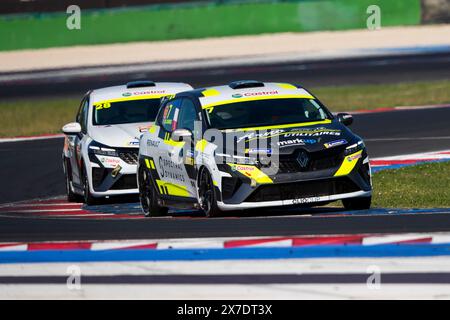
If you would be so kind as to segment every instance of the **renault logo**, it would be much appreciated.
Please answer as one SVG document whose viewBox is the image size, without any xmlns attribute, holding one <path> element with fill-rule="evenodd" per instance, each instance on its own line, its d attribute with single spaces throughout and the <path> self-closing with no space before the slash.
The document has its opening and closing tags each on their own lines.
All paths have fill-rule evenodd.
<svg viewBox="0 0 450 320">
<path fill-rule="evenodd" d="M 308 166 L 309 162 L 309 158 L 308 154 L 304 151 L 300 151 L 297 157 L 297 161 L 299 164 L 301 168 L 306 168 Z"/>
</svg>

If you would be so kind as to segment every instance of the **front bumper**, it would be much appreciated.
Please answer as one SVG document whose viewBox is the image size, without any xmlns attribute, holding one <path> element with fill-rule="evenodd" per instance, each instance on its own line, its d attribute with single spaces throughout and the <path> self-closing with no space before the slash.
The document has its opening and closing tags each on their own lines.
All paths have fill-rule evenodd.
<svg viewBox="0 0 450 320">
<path fill-rule="evenodd" d="M 119 157 L 110 157 L 91 154 L 89 155 L 90 161 L 90 180 L 89 178 L 90 184 L 91 194 L 96 197 L 137 194 L 138 190 L 136 176 L 137 165 L 137 151 L 133 150 L 133 154 L 132 158 L 128 155 Z M 136 158 L 135 159 L 134 153 L 136 154 Z"/>
<path fill-rule="evenodd" d="M 216 188 L 219 209 L 230 210 L 295 205 L 311 206 L 315 204 L 330 202 L 347 198 L 360 197 L 370 197 L 372 192 L 370 168 L 368 156 L 365 152 L 359 152 L 359 157 L 348 167 L 349 160 L 345 157 L 337 166 L 318 170 L 301 172 L 279 173 L 266 179 L 265 183 L 256 183 L 252 180 L 252 176 L 245 172 L 228 171 L 225 175 L 222 175 L 220 188 Z M 350 159 L 355 159 L 354 155 L 349 155 Z"/>
</svg>

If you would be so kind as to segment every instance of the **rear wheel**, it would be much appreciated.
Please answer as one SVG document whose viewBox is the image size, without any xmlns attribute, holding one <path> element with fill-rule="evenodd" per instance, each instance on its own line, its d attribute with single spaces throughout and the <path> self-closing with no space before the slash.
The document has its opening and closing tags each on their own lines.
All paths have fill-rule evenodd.
<svg viewBox="0 0 450 320">
<path fill-rule="evenodd" d="M 344 206 L 345 209 L 350 210 L 365 210 L 370 209 L 371 205 L 371 201 L 372 197 L 358 197 L 360 198 L 355 198 L 343 199 L 342 202 Z"/>
<path fill-rule="evenodd" d="M 156 191 L 148 170 L 144 166 L 140 166 L 138 174 L 139 200 L 140 198 L 141 207 L 143 212 L 146 217 L 150 217 L 163 216 L 168 214 L 168 208 L 160 206 L 157 198 Z"/>
<path fill-rule="evenodd" d="M 207 169 L 202 169 L 199 179 L 198 194 L 199 194 L 200 204 L 202 209 L 208 217 L 213 217 L 220 216 L 223 212 L 218 208 L 212 179 Z"/>
</svg>

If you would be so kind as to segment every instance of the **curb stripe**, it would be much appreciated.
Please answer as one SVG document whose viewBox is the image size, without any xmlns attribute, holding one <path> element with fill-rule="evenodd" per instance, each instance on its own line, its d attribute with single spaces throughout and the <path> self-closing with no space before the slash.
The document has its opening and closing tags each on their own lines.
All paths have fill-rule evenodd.
<svg viewBox="0 0 450 320">
<path fill-rule="evenodd" d="M 430 234 L 423 234 L 359 235 L 319 236 L 266 237 L 264 238 L 259 237 L 230 239 L 211 238 L 201 239 L 175 239 L 153 240 L 97 241 L 44 242 L 26 243 L 0 243 L 0 251 L 18 251 L 57 250 L 61 251 L 75 249 L 100 251 L 115 250 L 156 249 L 160 250 L 173 249 L 230 249 L 248 247 L 254 248 L 261 247 L 294 247 L 351 245 L 368 246 L 394 244 L 443 244 L 450 243 L 450 233 Z"/>
<path fill-rule="evenodd" d="M 63 138 L 65 134 L 43 134 L 45 135 L 29 136 L 23 136 L 7 138 L 0 138 L 0 143 L 10 143 L 28 141 L 43 140 L 52 139 Z"/>
<path fill-rule="evenodd" d="M 321 258 L 390 257 L 450 256 L 450 244 L 431 244 L 427 245 L 415 244 L 395 245 L 361 246 L 356 245 L 340 246 L 314 246 L 283 248 L 245 248 L 223 249 L 188 249 L 166 250 L 113 250 L 97 251 L 83 250 L 49 251 L 11 252 L 0 252 L 0 263 L 26 263 L 79 262 L 107 262 L 130 261 L 194 261 L 217 260 L 238 260 L 249 259 L 253 260 L 270 259 L 288 259 Z"/>
</svg>

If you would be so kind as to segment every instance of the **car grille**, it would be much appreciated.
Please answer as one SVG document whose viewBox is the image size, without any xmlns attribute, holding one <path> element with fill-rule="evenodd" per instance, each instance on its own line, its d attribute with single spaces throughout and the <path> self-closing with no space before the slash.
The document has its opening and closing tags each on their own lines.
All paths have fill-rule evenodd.
<svg viewBox="0 0 450 320">
<path fill-rule="evenodd" d="M 122 150 L 120 151 L 119 152 L 119 156 L 122 160 L 128 164 L 132 165 L 136 165 L 138 160 L 138 150 Z"/>
<path fill-rule="evenodd" d="M 342 152 L 331 153 L 324 151 L 312 153 L 308 153 L 309 161 L 306 167 L 301 167 L 297 159 L 298 154 L 300 151 L 294 153 L 289 155 L 280 155 L 279 162 L 279 166 L 278 173 L 291 173 L 324 170 L 334 168 L 338 166 L 342 163 L 343 159 Z"/>
<path fill-rule="evenodd" d="M 296 199 L 302 198 L 326 196 L 354 192 L 361 190 L 356 184 L 347 177 L 338 178 L 319 180 L 280 184 L 262 185 L 245 200 L 249 202 L 270 201 L 274 201 Z"/>
</svg>

